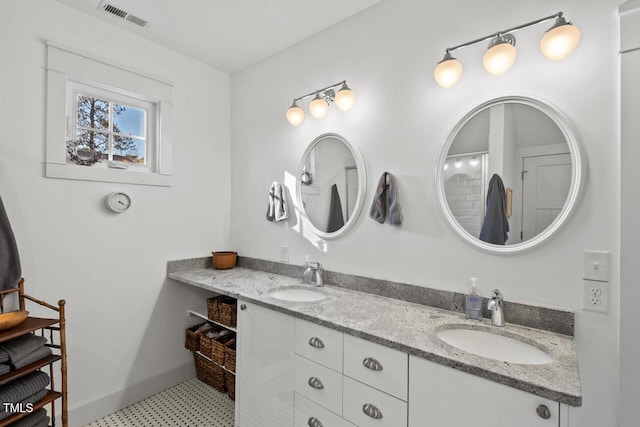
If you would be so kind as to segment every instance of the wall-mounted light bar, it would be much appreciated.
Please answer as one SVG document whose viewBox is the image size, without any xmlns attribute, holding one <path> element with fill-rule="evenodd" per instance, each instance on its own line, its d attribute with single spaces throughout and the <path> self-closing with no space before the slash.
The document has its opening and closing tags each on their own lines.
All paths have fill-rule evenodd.
<svg viewBox="0 0 640 427">
<path fill-rule="evenodd" d="M 475 44 L 483 41 L 490 40 L 488 48 L 483 57 L 483 65 L 488 72 L 495 75 L 500 75 L 506 72 L 512 65 L 516 59 L 515 37 L 510 33 L 535 25 L 555 19 L 553 26 L 546 31 L 540 43 L 540 49 L 546 58 L 557 61 L 566 58 L 577 46 L 580 39 L 580 33 L 579 29 L 564 19 L 562 11 L 552 15 L 492 34 L 446 49 L 443 59 L 439 62 L 434 71 L 434 78 L 439 85 L 444 88 L 451 88 L 458 82 L 462 75 L 462 64 L 450 54 L 455 50 Z"/>
<path fill-rule="evenodd" d="M 294 126 L 298 126 L 304 119 L 304 113 L 303 109 L 299 107 L 297 102 L 309 97 L 314 96 L 313 100 L 309 103 L 309 110 L 312 116 L 318 119 L 323 118 L 327 113 L 330 104 L 334 102 L 339 109 L 346 111 L 352 107 L 355 101 L 355 94 L 349 89 L 345 79 L 343 81 L 309 93 L 300 97 L 294 99 L 292 104 L 286 112 L 286 116 L 289 123 Z M 332 89 L 341 86 L 337 93 Z"/>
</svg>

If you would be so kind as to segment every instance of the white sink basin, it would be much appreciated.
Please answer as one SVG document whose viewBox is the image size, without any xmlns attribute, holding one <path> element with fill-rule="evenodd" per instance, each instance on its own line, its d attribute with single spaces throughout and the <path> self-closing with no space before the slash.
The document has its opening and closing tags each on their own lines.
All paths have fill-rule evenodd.
<svg viewBox="0 0 640 427">
<path fill-rule="evenodd" d="M 448 328 L 435 333 L 439 338 L 448 344 L 464 351 L 484 357 L 516 364 L 539 365 L 551 363 L 553 359 L 541 349 L 510 336 L 501 335 L 483 330 L 460 328 Z"/>
<path fill-rule="evenodd" d="M 322 300 L 326 298 L 326 294 L 318 290 L 308 288 L 296 287 L 285 287 L 276 289 L 270 292 L 270 296 L 274 298 L 286 301 L 303 302 L 312 302 Z"/>
</svg>

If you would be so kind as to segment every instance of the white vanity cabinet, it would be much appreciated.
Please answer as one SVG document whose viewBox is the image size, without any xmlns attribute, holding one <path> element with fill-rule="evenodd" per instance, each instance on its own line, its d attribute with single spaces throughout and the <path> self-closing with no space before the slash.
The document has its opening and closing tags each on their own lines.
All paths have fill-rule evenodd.
<svg viewBox="0 0 640 427">
<path fill-rule="evenodd" d="M 410 355 L 409 360 L 409 427 L 458 427 L 462 426 L 523 427 L 566 427 L 566 414 L 561 414 L 561 410 L 566 410 L 566 406 L 556 402 L 442 365 L 419 358 Z"/>
<path fill-rule="evenodd" d="M 294 323 L 293 317 L 239 299 L 238 304 L 237 339 L 237 362 L 235 427 L 275 426 L 284 427 L 293 425 L 293 383 L 294 361 L 293 357 Z"/>
<path fill-rule="evenodd" d="M 296 319 L 295 347 L 295 427 L 332 427 L 355 426 L 399 427 L 407 425 L 407 384 L 408 358 L 407 354 L 300 319 Z"/>
</svg>

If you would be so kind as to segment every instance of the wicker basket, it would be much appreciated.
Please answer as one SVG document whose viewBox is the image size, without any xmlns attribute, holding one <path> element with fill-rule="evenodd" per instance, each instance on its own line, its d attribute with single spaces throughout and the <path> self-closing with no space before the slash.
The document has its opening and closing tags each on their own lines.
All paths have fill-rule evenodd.
<svg viewBox="0 0 640 427">
<path fill-rule="evenodd" d="M 187 329 L 186 330 L 185 344 L 185 348 L 193 352 L 200 350 L 200 337 L 201 333 L 195 332 L 205 323 L 200 323 L 202 324 L 195 325 Z"/>
<path fill-rule="evenodd" d="M 233 342 L 226 346 L 225 351 L 224 367 L 228 370 L 235 373 L 236 369 L 236 343 L 234 338 Z"/>
<path fill-rule="evenodd" d="M 194 359 L 196 370 L 196 377 L 200 380 L 222 393 L 226 393 L 225 377 L 225 373 L 222 367 L 219 366 L 197 353 L 194 353 Z"/>
<path fill-rule="evenodd" d="M 205 334 L 200 335 L 200 352 L 205 356 L 209 358 L 216 363 L 222 366 L 225 360 L 225 343 L 231 339 L 235 338 L 235 334 L 229 330 L 228 333 L 219 337 L 214 338 L 210 338 Z M 218 332 L 222 330 L 227 331 L 227 330 L 221 327 L 214 327 L 212 331 Z"/>
<path fill-rule="evenodd" d="M 233 400 L 235 400 L 235 374 L 225 371 L 224 374 L 225 379 L 225 383 L 228 393 L 229 397 Z"/>
<path fill-rule="evenodd" d="M 218 295 L 220 296 L 212 297 L 207 299 L 207 317 L 211 320 L 226 326 L 232 327 L 236 327 L 237 321 L 237 299 L 223 295 Z"/>
</svg>

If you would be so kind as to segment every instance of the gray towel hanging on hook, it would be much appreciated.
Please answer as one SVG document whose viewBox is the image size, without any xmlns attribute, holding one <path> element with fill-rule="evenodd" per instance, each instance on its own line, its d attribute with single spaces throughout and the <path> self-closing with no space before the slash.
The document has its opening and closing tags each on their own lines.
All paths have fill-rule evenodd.
<svg viewBox="0 0 640 427">
<path fill-rule="evenodd" d="M 384 172 L 381 176 L 378 182 L 369 214 L 370 217 L 381 224 L 383 224 L 388 214 L 390 225 L 402 225 L 402 213 L 399 201 L 398 192 L 398 186 L 395 177 L 390 173 Z"/>
<path fill-rule="evenodd" d="M 4 290 L 16 288 L 21 277 L 21 268 L 19 255 L 14 235 L 1 198 L 0 196 L 0 290 Z"/>
</svg>

